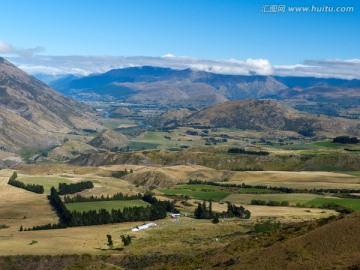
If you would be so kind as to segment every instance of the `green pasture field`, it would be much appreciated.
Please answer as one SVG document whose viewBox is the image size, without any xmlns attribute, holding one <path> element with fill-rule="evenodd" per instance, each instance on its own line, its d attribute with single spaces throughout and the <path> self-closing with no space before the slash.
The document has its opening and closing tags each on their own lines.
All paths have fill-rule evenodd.
<svg viewBox="0 0 360 270">
<path fill-rule="evenodd" d="M 203 184 L 187 184 L 185 185 L 180 185 L 175 187 L 175 189 L 185 189 L 193 191 L 203 191 L 207 192 L 212 191 L 219 191 L 220 189 L 220 187 L 219 186 L 215 186 Z M 254 194 L 271 193 L 275 193 L 274 191 L 266 189 L 252 188 L 241 188 L 239 189 L 240 193 L 249 194 Z"/>
<path fill-rule="evenodd" d="M 161 192 L 168 195 L 188 195 L 188 196 L 196 199 L 207 200 L 212 200 L 217 201 L 222 200 L 231 194 L 229 192 L 219 191 L 211 191 L 207 192 L 201 191 L 194 191 L 186 189 L 161 189 L 160 192 Z"/>
<path fill-rule="evenodd" d="M 360 171 L 338 171 L 339 173 L 348 174 L 354 176 L 360 177 Z"/>
<path fill-rule="evenodd" d="M 106 122 L 102 125 L 105 127 L 109 129 L 116 129 L 119 125 L 119 123 L 117 122 Z"/>
<path fill-rule="evenodd" d="M 44 193 L 49 195 L 51 187 L 59 188 L 58 187 L 60 182 L 61 183 L 68 183 L 66 184 L 74 183 L 74 182 L 68 179 L 56 176 L 40 176 L 36 177 L 19 177 L 18 180 L 25 183 L 26 184 L 36 184 L 44 186 Z"/>
<path fill-rule="evenodd" d="M 160 145 L 161 144 L 156 143 L 146 142 L 143 142 L 133 141 L 129 143 L 129 148 L 133 150 L 139 150 L 154 149 Z"/>
<path fill-rule="evenodd" d="M 316 198 L 312 200 L 307 203 L 308 206 L 314 205 L 314 206 L 318 207 L 325 203 L 336 203 L 345 207 L 350 208 L 356 211 L 360 211 L 360 199 L 342 198 L 323 198 L 319 197 L 321 198 Z"/>
<path fill-rule="evenodd" d="M 85 211 L 105 209 L 109 211 L 113 209 L 123 209 L 126 207 L 144 206 L 145 207 L 149 204 L 141 200 L 128 200 L 126 201 L 103 201 L 89 202 L 67 203 L 65 204 L 66 208 L 70 211 L 78 211 L 80 212 Z"/>
<path fill-rule="evenodd" d="M 219 189 L 219 187 L 218 186 L 214 186 L 203 184 L 184 184 L 186 185 L 182 185 L 176 186 L 176 189 L 185 189 L 193 191 L 210 191 L 208 190 L 214 191 L 218 191 Z"/>
<path fill-rule="evenodd" d="M 296 205 L 297 203 L 304 204 L 308 203 L 313 200 L 317 198 L 321 198 L 324 196 L 314 194 L 298 193 L 283 193 L 279 194 L 232 194 L 225 198 L 224 200 L 239 204 L 250 204 L 252 199 L 260 200 L 271 201 L 270 200 L 279 202 L 284 201 L 289 201 L 290 206 L 291 205 Z"/>
</svg>

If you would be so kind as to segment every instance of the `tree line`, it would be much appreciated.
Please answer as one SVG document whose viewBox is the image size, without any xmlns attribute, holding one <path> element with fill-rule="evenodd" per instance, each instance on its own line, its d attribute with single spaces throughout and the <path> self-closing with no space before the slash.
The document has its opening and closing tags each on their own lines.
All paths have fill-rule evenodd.
<svg viewBox="0 0 360 270">
<path fill-rule="evenodd" d="M 259 205 L 276 206 L 289 206 L 289 201 L 276 201 L 270 200 L 268 201 L 256 199 L 252 199 L 250 204 L 253 205 Z"/>
<path fill-rule="evenodd" d="M 239 185 L 237 184 L 230 184 L 219 182 L 218 182 L 195 180 L 190 179 L 188 183 L 186 184 L 199 184 L 215 186 L 223 187 L 228 188 L 250 188 L 263 189 L 275 191 L 281 193 L 312 193 L 316 194 L 329 193 L 334 193 L 334 194 L 338 193 L 343 194 L 356 193 L 360 193 L 360 189 L 330 189 L 332 188 L 326 189 L 322 188 L 318 189 L 296 189 L 284 187 L 278 187 L 262 185 L 251 185 L 243 183 Z"/>
<path fill-rule="evenodd" d="M 61 195 L 72 194 L 83 191 L 83 190 L 90 189 L 94 187 L 92 182 L 90 181 L 81 181 L 83 182 L 67 184 L 65 183 L 59 183 L 59 188 L 58 186 L 59 194 Z"/>
<path fill-rule="evenodd" d="M 244 148 L 229 148 L 228 151 L 228 153 L 233 154 L 244 154 L 255 155 L 262 156 L 269 155 L 269 152 L 267 151 L 262 150 L 260 151 L 245 150 Z"/>
<path fill-rule="evenodd" d="M 344 136 L 340 136 L 338 137 L 337 137 L 333 139 L 333 143 L 350 144 L 356 144 L 360 143 L 360 140 L 359 139 L 355 137 Z"/>
<path fill-rule="evenodd" d="M 250 185 L 243 183 L 241 185 L 235 184 L 231 184 L 216 182 L 208 181 L 194 180 L 190 179 L 188 183 L 189 184 L 199 184 L 215 186 L 230 188 L 249 188 L 264 189 L 276 191 L 282 193 L 293 193 L 295 190 L 291 188 L 281 187 L 275 187 L 263 185 Z"/>
<path fill-rule="evenodd" d="M 212 203 L 210 200 L 208 207 L 205 200 L 203 203 L 199 203 L 197 207 L 194 212 L 194 214 L 195 218 L 200 219 L 217 219 L 220 215 L 224 217 L 237 217 L 245 219 L 249 219 L 251 216 L 251 211 L 247 210 L 242 206 L 239 207 L 229 202 L 227 204 L 227 209 L 226 213 L 225 211 L 221 213 L 217 213 L 212 210 Z M 218 222 L 213 222 L 216 223 Z"/>
<path fill-rule="evenodd" d="M 85 226 L 107 224 L 127 222 L 138 221 L 155 220 L 164 218 L 167 216 L 167 212 L 179 212 L 176 208 L 174 202 L 166 201 L 160 201 L 151 194 L 145 194 L 143 197 L 144 201 L 148 201 L 150 205 L 146 207 L 141 206 L 139 207 L 127 207 L 122 210 L 118 209 L 112 209 L 110 212 L 105 209 L 85 211 L 81 212 L 75 211 L 70 212 L 62 201 L 58 193 L 53 186 L 51 189 L 50 195 L 48 196 L 50 203 L 58 214 L 60 220 L 58 224 L 48 224 L 40 226 L 35 226 L 32 228 L 26 230 L 42 230 L 64 228 L 68 227 Z"/>
<path fill-rule="evenodd" d="M 90 197 L 86 197 L 79 194 L 73 197 L 67 196 L 64 197 L 64 202 L 67 203 L 87 202 L 107 201 L 113 201 L 120 200 L 118 201 L 135 200 L 141 200 L 143 196 L 141 195 L 143 194 L 139 193 L 135 195 L 130 195 L 119 193 L 117 193 L 112 196 L 107 195 L 107 196 L 101 195 L 103 196 L 99 197 L 91 195 Z"/>
<path fill-rule="evenodd" d="M 27 190 L 35 193 L 42 194 L 44 193 L 44 188 L 42 185 L 34 184 L 26 184 L 18 180 L 16 180 L 17 178 L 17 172 L 14 172 L 10 178 L 9 177 L 8 184 L 10 185 Z"/>
</svg>

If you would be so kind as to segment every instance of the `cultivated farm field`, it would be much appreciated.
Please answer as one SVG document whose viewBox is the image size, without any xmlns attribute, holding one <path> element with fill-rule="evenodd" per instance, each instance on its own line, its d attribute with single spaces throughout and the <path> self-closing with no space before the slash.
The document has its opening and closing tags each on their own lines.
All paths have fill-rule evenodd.
<svg viewBox="0 0 360 270">
<path fill-rule="evenodd" d="M 255 193 L 263 190 L 248 190 L 250 194 L 234 194 L 230 191 L 225 191 L 216 186 L 200 185 L 189 185 L 185 183 L 196 176 L 203 180 L 211 181 L 224 179 L 229 176 L 229 183 L 233 183 L 233 177 L 241 176 L 248 180 L 242 182 L 253 184 L 266 180 L 272 186 L 281 186 L 295 175 L 312 183 L 308 174 L 300 172 L 286 173 L 282 172 L 243 172 L 217 171 L 206 167 L 193 165 L 163 166 L 114 165 L 97 168 L 62 165 L 31 165 L 20 167 L 18 171 L 19 179 L 27 183 L 41 184 L 45 185 L 45 194 L 37 194 L 6 184 L 14 170 L 0 170 L 0 191 L 4 196 L 0 203 L 0 224 L 10 227 L 0 229 L 0 253 L 4 255 L 25 254 L 81 254 L 85 253 L 94 254 L 110 254 L 116 252 L 109 250 L 106 244 L 106 234 L 112 234 L 116 247 L 122 247 L 119 235 L 126 234 L 133 236 L 133 244 L 126 249 L 134 254 L 150 251 L 165 253 L 174 249 L 185 252 L 190 252 L 194 248 L 201 250 L 209 246 L 216 248 L 226 246 L 231 240 L 230 234 L 240 234 L 249 231 L 255 223 L 261 220 L 278 220 L 284 222 L 296 222 L 337 215 L 336 211 L 311 208 L 283 207 L 272 207 L 264 205 L 249 205 L 250 198 L 281 200 L 288 200 L 291 204 L 313 202 L 317 205 L 316 199 L 328 199 L 323 196 L 310 194 L 291 194 Z M 166 199 L 165 195 L 178 194 L 187 195 L 191 198 L 188 202 L 193 206 L 186 207 L 178 202 L 177 205 L 182 213 L 187 215 L 180 218 L 177 224 L 170 218 L 156 221 L 159 227 L 137 232 L 131 232 L 131 228 L 142 224 L 142 222 L 132 222 L 51 230 L 19 232 L 19 227 L 29 228 L 36 225 L 43 225 L 49 223 L 57 223 L 58 217 L 51 207 L 46 197 L 51 186 L 57 186 L 60 182 L 73 183 L 88 180 L 94 182 L 94 188 L 80 192 L 81 196 L 100 196 L 112 195 L 118 192 L 125 194 L 136 194 L 144 191 L 143 187 L 137 187 L 132 183 L 123 179 L 110 177 L 112 172 L 133 169 L 134 174 L 149 170 L 158 170 L 180 180 L 180 184 L 167 189 L 154 190 L 160 199 Z M 250 221 L 233 218 L 222 219 L 219 224 L 213 224 L 208 220 L 198 220 L 191 217 L 197 203 L 210 199 L 214 200 L 212 209 L 219 212 L 226 211 L 226 204 L 215 202 L 222 200 L 245 206 L 251 213 Z M 145 206 L 146 202 L 138 201 L 109 201 L 78 203 L 71 203 L 65 204 L 69 209 L 78 211 L 119 208 L 131 206 Z M 324 186 L 335 184 L 340 186 L 340 180 L 344 180 L 349 184 L 357 186 L 359 178 L 351 175 L 332 173 L 316 173 L 312 176 L 321 179 L 324 175 L 329 177 L 321 181 Z M 294 181 L 295 186 L 300 181 Z M 246 188 L 241 190 L 246 193 Z"/>
</svg>

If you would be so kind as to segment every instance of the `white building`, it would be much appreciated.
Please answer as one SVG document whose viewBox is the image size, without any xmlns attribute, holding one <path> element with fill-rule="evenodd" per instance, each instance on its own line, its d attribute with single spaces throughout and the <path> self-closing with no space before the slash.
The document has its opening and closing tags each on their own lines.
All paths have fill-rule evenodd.
<svg viewBox="0 0 360 270">
<path fill-rule="evenodd" d="M 158 225 L 155 223 L 149 223 L 141 225 L 140 225 L 133 228 L 132 231 L 137 231 L 145 229 L 152 227 L 156 227 Z"/>
</svg>

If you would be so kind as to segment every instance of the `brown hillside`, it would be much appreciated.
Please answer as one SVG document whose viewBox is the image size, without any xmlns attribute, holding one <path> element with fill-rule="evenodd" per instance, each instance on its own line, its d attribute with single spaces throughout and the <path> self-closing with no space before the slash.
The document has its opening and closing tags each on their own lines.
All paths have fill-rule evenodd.
<svg viewBox="0 0 360 270">
<path fill-rule="evenodd" d="M 128 181 L 136 185 L 142 186 L 146 188 L 150 188 L 154 187 L 161 188 L 167 188 L 175 184 L 174 180 L 168 175 L 162 172 L 158 171 L 147 171 L 145 172 L 136 172 L 126 175 L 123 179 Z"/>
<path fill-rule="evenodd" d="M 92 121 L 93 116 L 86 106 L 62 95 L 38 80 L 30 76 L 2 58 L 0 59 L 0 146 L 9 151 L 16 151 L 23 147 L 28 147 L 32 148 L 43 147 L 59 144 L 57 133 L 66 133 L 74 129 L 89 128 L 95 128 L 99 126 Z"/>
<path fill-rule="evenodd" d="M 149 121 L 150 124 L 154 126 L 170 126 L 182 121 L 185 117 L 190 116 L 193 112 L 193 111 L 186 108 L 181 108 L 183 109 L 179 109 L 167 111 L 157 116 L 150 120 Z"/>
<path fill-rule="evenodd" d="M 257 250 L 248 256 L 242 257 L 240 261 L 228 269 L 253 269 L 254 265 L 258 269 L 359 269 L 360 265 L 360 212 L 357 213 L 335 222 L 326 225 L 316 229 L 302 236 L 290 240 L 283 243 L 276 244 L 268 248 Z"/>
<path fill-rule="evenodd" d="M 358 136 L 360 133 L 359 126 L 359 122 L 352 120 L 338 118 L 320 117 L 301 113 L 295 110 L 288 109 L 276 102 L 269 100 L 246 100 L 242 101 L 231 101 L 216 105 L 204 110 L 193 114 L 184 121 L 188 124 L 197 124 L 221 127 L 260 130 L 281 130 L 294 131 L 298 132 L 304 130 L 324 131 L 334 134 L 346 134 Z"/>
<path fill-rule="evenodd" d="M 88 144 L 95 147 L 100 148 L 108 149 L 121 148 L 127 146 L 129 141 L 126 136 L 125 137 L 122 133 L 111 130 L 106 130 L 89 142 Z"/>
</svg>

